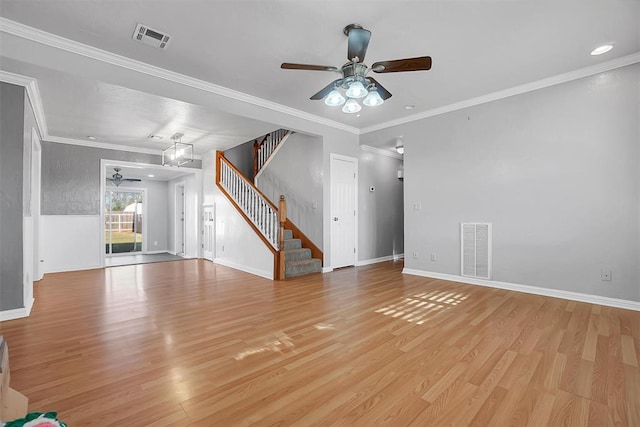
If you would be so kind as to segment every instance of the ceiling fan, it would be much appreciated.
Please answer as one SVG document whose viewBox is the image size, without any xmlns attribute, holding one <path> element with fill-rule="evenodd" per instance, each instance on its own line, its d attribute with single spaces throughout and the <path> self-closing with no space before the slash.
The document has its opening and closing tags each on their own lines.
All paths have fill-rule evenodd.
<svg viewBox="0 0 640 427">
<path fill-rule="evenodd" d="M 367 106 L 374 106 L 381 105 L 384 101 L 392 96 L 378 81 L 367 75 L 371 71 L 378 73 L 387 73 L 426 70 L 430 70 L 432 62 L 430 56 L 375 62 L 369 67 L 363 63 L 372 33 L 358 24 L 350 24 L 344 28 L 343 32 L 348 38 L 348 51 L 347 56 L 348 62 L 340 67 L 291 63 L 282 63 L 281 68 L 286 69 L 339 72 L 343 76 L 335 80 L 309 98 L 313 100 L 319 100 L 325 98 L 325 104 L 332 106 L 344 105 L 342 111 L 348 113 L 355 113 L 362 108 L 355 99 L 364 98 L 363 104 Z M 346 91 L 344 97 L 339 89 Z"/>
<path fill-rule="evenodd" d="M 123 176 L 119 173 L 121 169 L 122 168 L 118 168 L 114 167 L 114 169 L 115 173 L 113 174 L 111 178 L 105 178 L 108 179 L 106 180 L 111 182 L 117 187 L 124 182 L 140 182 L 143 180 L 136 178 L 123 178 Z"/>
</svg>

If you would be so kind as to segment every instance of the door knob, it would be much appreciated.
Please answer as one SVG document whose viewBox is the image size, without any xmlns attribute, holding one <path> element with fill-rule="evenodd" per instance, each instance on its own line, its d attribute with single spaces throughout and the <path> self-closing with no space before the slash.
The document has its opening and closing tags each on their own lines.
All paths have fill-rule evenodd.
<svg viewBox="0 0 640 427">
<path fill-rule="evenodd" d="M 333 220 L 334 221 L 338 221 L 338 217 L 334 217 Z"/>
</svg>

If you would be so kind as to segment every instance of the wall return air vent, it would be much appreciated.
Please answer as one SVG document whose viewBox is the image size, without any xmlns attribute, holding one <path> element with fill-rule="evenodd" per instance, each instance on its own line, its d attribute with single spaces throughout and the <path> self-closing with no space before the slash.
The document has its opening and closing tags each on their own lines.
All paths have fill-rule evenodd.
<svg viewBox="0 0 640 427">
<path fill-rule="evenodd" d="M 491 279 L 491 223 L 461 223 L 461 274 L 462 276 L 486 279 Z"/>
<path fill-rule="evenodd" d="M 167 46 L 172 37 L 171 35 L 167 34 L 151 28 L 143 24 L 138 23 L 133 34 L 132 38 L 145 44 L 164 50 Z"/>
</svg>

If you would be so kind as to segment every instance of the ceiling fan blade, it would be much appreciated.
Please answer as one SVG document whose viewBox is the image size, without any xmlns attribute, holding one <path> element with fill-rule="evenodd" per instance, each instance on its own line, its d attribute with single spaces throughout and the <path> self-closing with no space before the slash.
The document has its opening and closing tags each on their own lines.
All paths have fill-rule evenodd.
<svg viewBox="0 0 640 427">
<path fill-rule="evenodd" d="M 371 31 L 361 28 L 350 28 L 348 32 L 348 52 L 347 59 L 351 62 L 356 56 L 358 59 L 359 64 L 365 61 L 364 60 L 370 39 L 371 35 Z"/>
<path fill-rule="evenodd" d="M 312 100 L 319 100 L 323 98 L 331 92 L 336 86 L 341 79 L 337 79 L 318 92 L 309 98 Z"/>
<path fill-rule="evenodd" d="M 427 56 L 422 57 L 410 58 L 397 60 L 376 62 L 371 67 L 372 70 L 377 73 L 402 72 L 424 70 L 430 70 L 432 63 L 431 57 Z"/>
<path fill-rule="evenodd" d="M 133 178 L 124 178 L 126 179 L 122 179 L 122 181 L 133 182 L 139 182 L 143 181 L 141 179 Z"/>
<path fill-rule="evenodd" d="M 367 79 L 374 83 L 377 90 L 383 100 L 386 100 L 392 96 L 392 94 L 385 89 L 382 85 L 373 78 L 371 77 L 367 77 Z"/>
<path fill-rule="evenodd" d="M 303 70 L 326 71 L 340 71 L 337 67 L 330 66 L 314 65 L 306 64 L 286 63 L 282 63 L 281 66 L 282 69 Z"/>
</svg>

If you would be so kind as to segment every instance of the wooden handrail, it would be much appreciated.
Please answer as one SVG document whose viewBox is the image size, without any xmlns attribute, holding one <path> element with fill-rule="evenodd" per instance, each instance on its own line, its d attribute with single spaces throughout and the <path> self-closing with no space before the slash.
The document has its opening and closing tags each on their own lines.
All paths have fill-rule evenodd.
<svg viewBox="0 0 640 427">
<path fill-rule="evenodd" d="M 254 170 L 253 177 L 255 178 L 259 170 L 258 165 L 258 153 L 260 149 L 267 139 L 269 134 L 266 134 L 259 143 L 257 139 L 256 139 L 254 143 L 254 157 L 253 155 L 254 163 Z"/>
<path fill-rule="evenodd" d="M 267 246 L 274 256 L 274 280 L 285 280 L 285 269 L 284 230 L 288 229 L 292 231 L 294 237 L 300 239 L 304 247 L 309 248 L 313 257 L 323 261 L 323 253 L 306 235 L 287 218 L 287 207 L 285 195 L 280 196 L 277 207 L 258 189 L 231 163 L 225 158 L 223 152 L 217 150 L 216 155 L 216 185 L 259 237 Z M 254 224 L 254 219 L 250 218 L 242 207 L 238 203 L 245 203 L 241 201 L 237 202 L 222 183 L 222 163 L 232 171 L 235 176 L 236 181 L 230 181 L 236 184 L 240 180 L 250 187 L 249 191 L 258 196 L 260 200 L 270 207 L 273 212 L 268 215 L 276 214 L 277 218 L 278 233 L 277 237 L 278 241 L 269 242 L 269 239 L 274 239 L 273 231 L 273 227 L 266 229 L 265 233 L 269 234 L 269 238 Z M 238 191 L 235 186 L 231 191 L 235 193 Z M 266 221 L 267 224 L 275 224 L 272 222 Z M 262 226 L 266 223 L 258 221 Z M 225 178 L 225 185 L 229 185 Z M 272 216 L 267 216 L 267 218 L 275 218 Z M 273 247 L 277 242 L 277 248 Z M 249 209 L 248 212 L 253 210 Z"/>
<path fill-rule="evenodd" d="M 234 198 L 221 183 L 221 176 L 222 162 L 234 172 L 239 178 L 252 187 L 252 188 L 277 214 L 278 210 L 272 202 L 249 181 L 242 175 L 238 169 L 225 158 L 223 152 L 217 150 L 216 155 L 216 185 L 245 220 L 272 253 L 274 261 L 273 267 L 274 275 L 274 280 L 284 280 L 285 276 L 284 267 L 285 258 L 283 249 L 284 245 L 283 240 L 284 233 L 282 229 L 279 231 L 281 235 L 279 248 L 274 248 L 272 244 L 256 226 L 252 220 L 237 203 Z M 278 220 L 281 218 L 278 213 Z"/>
<path fill-rule="evenodd" d="M 228 166 L 238 174 L 241 179 L 254 188 L 257 193 L 277 212 L 277 207 L 250 181 L 224 156 L 224 152 L 220 151 L 216 151 L 216 165 L 218 166 L 221 160 L 225 162 Z M 218 167 L 216 169 L 216 183 L 220 183 L 220 168 Z"/>
<path fill-rule="evenodd" d="M 258 174 L 271 157 L 279 145 L 284 139 L 288 135 L 292 132 L 282 128 L 271 132 L 265 135 L 260 142 L 255 141 L 254 146 L 254 179 Z M 275 138 L 277 141 L 269 153 L 265 157 L 261 157 L 260 151 L 262 150 L 264 145 L 268 142 L 272 145 Z"/>
</svg>

